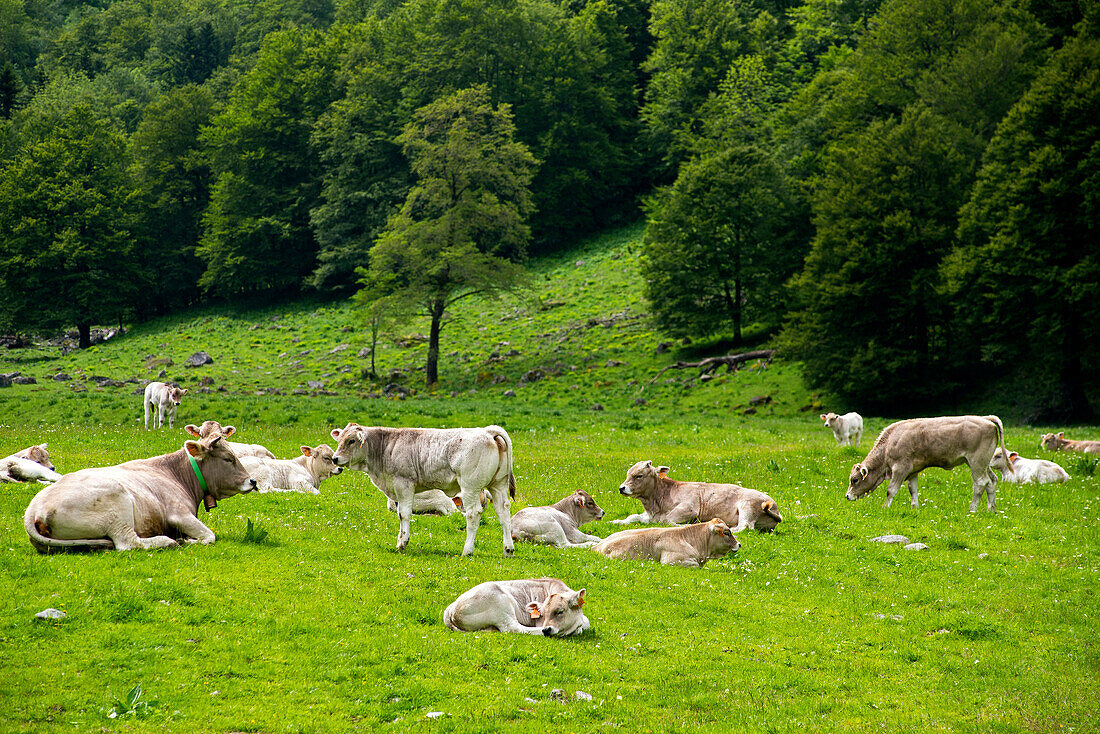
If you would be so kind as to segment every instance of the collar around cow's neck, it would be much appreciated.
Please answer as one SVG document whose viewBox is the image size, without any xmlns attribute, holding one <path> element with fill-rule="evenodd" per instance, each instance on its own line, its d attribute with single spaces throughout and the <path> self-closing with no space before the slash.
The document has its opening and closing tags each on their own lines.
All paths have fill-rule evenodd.
<svg viewBox="0 0 1100 734">
<path fill-rule="evenodd" d="M 203 492 L 203 501 L 205 509 L 209 512 L 212 509 L 217 506 L 217 502 L 212 493 L 211 493 L 205 480 L 194 457 L 188 454 L 189 463 L 198 481 Z"/>
</svg>

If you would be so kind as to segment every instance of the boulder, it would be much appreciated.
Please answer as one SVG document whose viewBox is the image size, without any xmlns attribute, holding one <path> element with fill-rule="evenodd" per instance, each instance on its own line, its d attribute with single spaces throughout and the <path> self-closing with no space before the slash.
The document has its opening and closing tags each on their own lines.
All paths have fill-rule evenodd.
<svg viewBox="0 0 1100 734">
<path fill-rule="evenodd" d="M 12 378 L 12 383 L 17 384 L 24 385 L 33 384 L 37 384 L 35 377 L 25 376 L 21 376 L 23 375 Z"/>
<path fill-rule="evenodd" d="M 214 361 L 206 351 L 199 351 L 191 355 L 185 362 L 185 367 L 197 367 L 213 363 Z"/>
<path fill-rule="evenodd" d="M 34 617 L 39 620 L 48 620 L 63 619 L 67 617 L 66 613 L 55 608 L 48 608 L 39 612 Z"/>
<path fill-rule="evenodd" d="M 871 542 L 879 542 L 887 544 L 899 544 L 904 545 L 910 543 L 907 537 L 902 535 L 892 534 L 888 535 L 878 536 L 871 539 Z"/>
<path fill-rule="evenodd" d="M 918 542 L 914 542 L 904 546 L 904 550 L 919 551 L 923 550 L 927 550 L 930 548 L 926 544 Z"/>
</svg>

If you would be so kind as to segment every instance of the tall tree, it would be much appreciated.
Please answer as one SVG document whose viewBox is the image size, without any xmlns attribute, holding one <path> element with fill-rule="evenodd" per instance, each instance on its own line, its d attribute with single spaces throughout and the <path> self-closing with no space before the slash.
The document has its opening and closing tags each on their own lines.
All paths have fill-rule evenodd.
<svg viewBox="0 0 1100 734">
<path fill-rule="evenodd" d="M 26 332 L 54 330 L 74 325 L 78 326 L 81 348 L 89 346 L 91 324 L 117 321 L 127 312 L 141 280 L 133 259 L 127 203 L 131 190 L 127 174 L 125 139 L 117 128 L 95 116 L 89 107 L 80 103 L 68 111 L 42 139 L 30 142 L 0 173 L 0 288 L 5 294 L 0 305 L 0 317 L 8 327 Z"/>
<path fill-rule="evenodd" d="M 426 367 L 426 385 L 437 383 L 440 336 L 446 309 L 460 299 L 476 295 L 492 295 L 518 285 L 523 272 L 519 264 L 531 233 L 525 221 L 531 210 L 529 186 L 537 162 L 524 145 L 515 140 L 515 127 L 508 105 L 492 105 L 488 88 L 480 86 L 458 91 L 420 108 L 399 138 L 416 180 L 398 214 L 394 216 L 372 249 L 368 284 L 380 295 L 400 294 L 419 305 L 431 320 Z"/>
</svg>

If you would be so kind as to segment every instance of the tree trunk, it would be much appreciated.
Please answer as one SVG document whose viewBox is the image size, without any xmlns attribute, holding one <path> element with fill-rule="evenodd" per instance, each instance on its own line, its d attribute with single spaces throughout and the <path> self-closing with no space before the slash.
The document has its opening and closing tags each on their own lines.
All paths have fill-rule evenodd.
<svg viewBox="0 0 1100 734">
<path fill-rule="evenodd" d="M 91 346 L 90 331 L 90 323 L 78 323 L 79 343 L 78 345 L 80 349 L 86 349 Z"/>
<path fill-rule="evenodd" d="M 370 377 L 377 380 L 377 375 L 375 358 L 376 354 L 379 328 L 379 319 L 377 315 L 372 318 L 371 325 L 371 348 Z"/>
<path fill-rule="evenodd" d="M 426 365 L 426 386 L 431 388 L 438 380 L 438 363 L 440 330 L 445 305 L 443 300 L 439 299 L 430 304 L 430 310 L 431 322 Z"/>
</svg>

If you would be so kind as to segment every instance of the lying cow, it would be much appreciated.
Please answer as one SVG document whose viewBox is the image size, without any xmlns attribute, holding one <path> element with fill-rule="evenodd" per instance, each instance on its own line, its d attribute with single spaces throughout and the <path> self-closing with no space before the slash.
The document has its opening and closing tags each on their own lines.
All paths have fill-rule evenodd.
<svg viewBox="0 0 1100 734">
<path fill-rule="evenodd" d="M 863 420 L 861 415 L 853 411 L 841 416 L 831 412 L 818 416 L 824 421 L 824 425 L 830 428 L 838 445 L 847 445 L 858 446 L 861 441 L 863 430 Z"/>
<path fill-rule="evenodd" d="M 1048 450 L 1055 451 L 1061 451 L 1080 452 L 1088 454 L 1096 454 L 1100 453 L 1100 441 L 1076 440 L 1068 440 L 1064 438 L 1064 432 L 1059 432 L 1055 434 L 1044 434 L 1041 438 L 1040 442 L 1042 447 Z"/>
<path fill-rule="evenodd" d="M 441 515 L 446 516 L 457 512 L 462 506 L 461 498 L 457 496 L 450 498 L 440 490 L 429 490 L 413 495 L 412 514 L 433 515 Z M 480 493 L 480 499 L 482 510 L 490 503 L 490 496 L 488 491 L 484 490 Z M 398 508 L 395 500 L 387 498 L 387 510 L 397 513 Z"/>
<path fill-rule="evenodd" d="M 365 427 L 350 422 L 344 429 L 332 429 L 332 436 L 339 442 L 334 459 L 337 465 L 365 471 L 376 487 L 397 504 L 400 527 L 396 549 L 403 550 L 409 542 L 413 498 L 418 493 L 435 489 L 441 490 L 449 497 L 460 496 L 466 520 L 466 539 L 462 555 L 473 553 L 482 511 L 479 495 L 485 489 L 489 490 L 503 533 L 503 552 L 506 557 L 514 554 L 510 525 L 510 498 L 515 495 L 515 481 L 512 466 L 512 443 L 506 431 L 499 426 L 448 429 Z"/>
<path fill-rule="evenodd" d="M 1007 460 L 1004 452 L 999 446 L 995 451 L 989 467 L 1002 472 L 1002 481 L 1013 483 L 1035 483 L 1039 484 L 1054 483 L 1063 483 L 1069 480 L 1069 475 L 1062 467 L 1053 462 L 1045 460 L 1024 458 L 1014 451 L 1008 453 Z"/>
<path fill-rule="evenodd" d="M 190 423 L 183 429 L 189 434 L 197 438 L 205 438 L 212 435 L 220 435 L 227 439 L 237 431 L 234 426 L 222 426 L 219 422 L 207 420 L 200 427 Z M 250 444 L 227 441 L 227 445 L 239 457 L 252 457 L 274 459 L 276 458 L 270 450 L 259 444 Z"/>
<path fill-rule="evenodd" d="M 443 619 L 448 628 L 457 631 L 472 631 L 494 629 L 505 632 L 561 637 L 577 634 L 590 628 L 589 621 L 582 611 L 585 600 L 585 589 L 574 591 L 556 577 L 535 579 L 485 582 L 474 587 L 461 595 L 444 610 Z"/>
<path fill-rule="evenodd" d="M 333 463 L 333 450 L 326 443 L 313 448 L 306 446 L 300 446 L 302 455 L 291 460 L 272 459 L 238 455 L 242 464 L 256 482 L 258 491 L 262 493 L 295 491 L 319 495 L 319 485 L 323 480 L 341 473 L 343 469 Z"/>
<path fill-rule="evenodd" d="M 703 567 L 708 560 L 722 557 L 739 549 L 739 542 L 728 525 L 717 517 L 708 522 L 678 527 L 658 527 L 626 530 L 613 533 L 593 547 L 595 551 L 613 559 L 652 559 L 667 565 L 679 565 L 689 567 Z"/>
<path fill-rule="evenodd" d="M 651 461 L 639 461 L 628 470 L 626 480 L 618 489 L 624 496 L 638 498 L 646 511 L 612 522 L 616 524 L 628 524 L 633 522 L 682 524 L 702 521 L 718 517 L 737 532 L 747 528 L 754 528 L 761 532 L 771 532 L 782 520 L 775 501 L 764 493 L 735 484 L 725 484 L 698 482 L 685 482 L 669 479 L 667 466 L 655 468 Z"/>
<path fill-rule="evenodd" d="M 50 483 L 58 481 L 62 475 L 56 472 L 47 450 L 47 444 L 43 443 L 23 450 L 0 460 L 0 482 L 31 482 Z"/>
<path fill-rule="evenodd" d="M 593 520 L 600 520 L 605 513 L 587 492 L 579 490 L 573 494 L 564 498 L 551 506 L 540 506 L 521 509 L 512 518 L 512 538 L 516 540 L 538 543 L 559 547 L 589 547 L 601 541 L 600 537 L 587 534 L 579 530 L 579 526 Z"/>
<path fill-rule="evenodd" d="M 855 464 L 851 470 L 846 499 L 854 500 L 872 491 L 884 481 L 888 481 L 884 506 L 888 508 L 903 483 L 908 484 L 912 507 L 918 507 L 918 473 L 929 467 L 951 469 L 966 463 L 972 474 L 973 497 L 970 512 L 976 511 L 983 489 L 986 493 L 988 510 L 995 510 L 996 478 L 989 466 L 998 444 L 1004 452 L 1004 432 L 1002 423 L 996 415 L 984 416 L 959 416 L 909 419 L 890 424 L 880 433 L 864 461 Z"/>
<path fill-rule="evenodd" d="M 156 428 L 162 427 L 165 415 L 168 416 L 170 428 L 174 427 L 174 418 L 178 407 L 181 403 L 183 396 L 189 391 L 161 382 L 151 382 L 145 387 L 144 401 L 145 428 L 149 431 L 151 411 L 155 411 L 154 424 Z"/>
<path fill-rule="evenodd" d="M 197 507 L 203 503 L 208 510 L 216 506 L 218 500 L 255 489 L 256 484 L 220 436 L 195 441 L 186 441 L 181 449 L 171 454 L 128 462 L 115 466 L 86 469 L 68 474 L 35 496 L 25 512 L 24 523 L 31 542 L 41 554 L 71 550 L 116 549 L 121 550 L 175 547 L 178 541 L 208 544 L 215 542 L 215 534 L 197 518 Z"/>
</svg>

